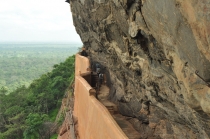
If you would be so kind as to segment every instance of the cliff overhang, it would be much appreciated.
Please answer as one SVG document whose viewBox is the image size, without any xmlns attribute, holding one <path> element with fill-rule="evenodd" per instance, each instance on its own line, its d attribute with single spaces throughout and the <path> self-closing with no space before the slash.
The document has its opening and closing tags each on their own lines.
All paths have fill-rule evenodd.
<svg viewBox="0 0 210 139">
<path fill-rule="evenodd" d="M 97 62 L 106 67 L 109 73 L 110 81 L 110 100 L 117 104 L 121 113 L 126 116 L 134 118 L 133 126 L 142 134 L 142 138 L 148 138 L 152 137 L 159 138 L 210 138 L 210 116 L 210 90 L 209 86 L 210 74 L 210 51 L 209 47 L 210 21 L 209 15 L 210 5 L 208 0 L 197 1 L 191 0 L 99 0 L 71 0 L 70 3 L 75 27 L 85 46 L 92 62 Z"/>
</svg>

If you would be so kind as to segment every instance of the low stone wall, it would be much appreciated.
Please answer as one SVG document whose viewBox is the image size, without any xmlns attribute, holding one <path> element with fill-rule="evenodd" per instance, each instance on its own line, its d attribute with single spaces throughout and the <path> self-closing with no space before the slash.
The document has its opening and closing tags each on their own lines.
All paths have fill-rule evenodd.
<svg viewBox="0 0 210 139">
<path fill-rule="evenodd" d="M 102 105 L 95 97 L 95 93 L 94 95 L 95 90 L 93 89 L 92 88 L 84 78 L 80 76 L 80 72 L 82 74 L 89 71 L 86 70 L 89 66 L 89 62 L 88 58 L 81 56 L 77 54 L 76 56 L 75 71 L 75 90 L 74 94 L 75 94 L 74 116 L 76 116 L 78 120 L 78 130 L 80 138 L 81 139 L 112 139 L 126 139 L 128 138 L 121 129 L 116 122 L 112 117 L 109 112 L 104 105 Z"/>
<path fill-rule="evenodd" d="M 97 139 L 97 138 L 104 139 L 111 138 L 115 139 L 118 138 L 123 139 L 127 138 L 126 136 L 117 124 L 108 111 L 101 103 L 97 100 L 92 92 L 92 89 L 85 79 L 78 75 L 75 79 L 75 101 L 77 101 L 77 105 L 75 105 L 74 109 L 74 113 L 75 115 L 78 119 L 78 127 L 79 135 L 81 139 L 90 139 L 88 138 Z"/>
<path fill-rule="evenodd" d="M 82 139 L 107 139 L 107 138 L 111 139 L 115 139 L 119 138 L 122 139 L 126 139 L 128 138 L 121 129 L 111 115 L 104 105 L 99 102 L 95 97 L 95 90 L 89 85 L 88 80 L 82 77 L 82 76 L 89 75 L 91 71 L 88 71 L 89 66 L 89 59 L 78 54 L 76 55 L 75 70 L 75 89 L 74 93 L 75 97 L 74 111 L 74 115 L 78 121 L 78 129 L 79 138 Z M 65 139 L 69 137 L 70 136 L 66 133 L 71 131 L 67 130 L 67 132 L 64 132 L 60 137 L 59 135 L 59 139 Z"/>
<path fill-rule="evenodd" d="M 90 67 L 89 59 L 85 57 L 78 54 L 76 54 L 75 67 L 75 76 L 82 74 L 87 73 L 87 72 Z"/>
</svg>

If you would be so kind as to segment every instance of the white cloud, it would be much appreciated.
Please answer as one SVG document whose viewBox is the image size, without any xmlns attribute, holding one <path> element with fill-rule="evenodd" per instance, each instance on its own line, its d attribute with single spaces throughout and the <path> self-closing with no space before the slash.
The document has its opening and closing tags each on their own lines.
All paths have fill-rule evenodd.
<svg viewBox="0 0 210 139">
<path fill-rule="evenodd" d="M 18 0 L 20 1 L 14 0 L 9 1 L 5 0 L 1 0 L 0 9 L 0 41 L 65 41 L 80 42 L 80 39 L 75 30 L 71 16 L 70 8 L 69 4 L 64 1 L 66 0 Z"/>
</svg>

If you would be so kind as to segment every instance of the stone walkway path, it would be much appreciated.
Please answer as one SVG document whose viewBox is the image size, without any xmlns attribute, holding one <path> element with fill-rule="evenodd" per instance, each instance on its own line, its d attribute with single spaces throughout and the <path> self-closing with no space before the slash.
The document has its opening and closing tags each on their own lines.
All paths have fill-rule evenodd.
<svg viewBox="0 0 210 139">
<path fill-rule="evenodd" d="M 98 97 L 99 101 L 107 108 L 115 120 L 127 136 L 130 139 L 140 139 L 141 136 L 140 133 L 135 130 L 129 121 L 127 121 L 125 116 L 123 116 L 118 112 L 117 105 L 116 105 L 108 100 L 109 90 L 109 88 L 107 86 L 103 85 L 100 88 L 100 89 Z"/>
</svg>

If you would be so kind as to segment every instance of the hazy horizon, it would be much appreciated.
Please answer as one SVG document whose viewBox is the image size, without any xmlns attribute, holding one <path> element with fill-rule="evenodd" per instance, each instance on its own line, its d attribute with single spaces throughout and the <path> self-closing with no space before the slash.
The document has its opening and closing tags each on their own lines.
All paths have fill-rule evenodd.
<svg viewBox="0 0 210 139">
<path fill-rule="evenodd" d="M 45 48 L 72 48 L 72 49 L 76 48 L 78 49 L 82 47 L 83 45 L 80 43 L 51 43 L 53 42 L 49 43 L 39 43 L 35 42 L 37 43 L 0 43 L 0 50 L 3 51 L 7 49 L 12 49 L 16 48 L 20 49 L 25 48 L 42 48 L 40 49 Z"/>
<path fill-rule="evenodd" d="M 71 41 L 73 42 L 69 41 L 70 42 L 64 41 L 53 41 L 55 42 L 51 41 L 0 41 L 0 44 L 81 44 L 81 45 L 84 43 L 80 42 L 75 42 Z"/>
</svg>

